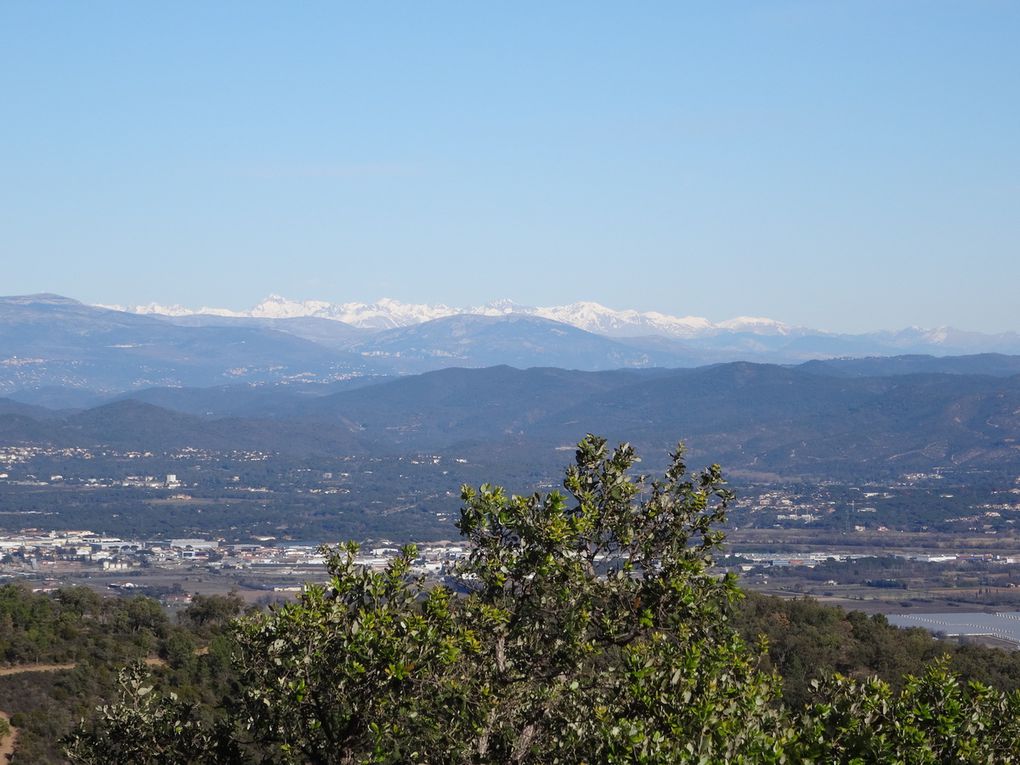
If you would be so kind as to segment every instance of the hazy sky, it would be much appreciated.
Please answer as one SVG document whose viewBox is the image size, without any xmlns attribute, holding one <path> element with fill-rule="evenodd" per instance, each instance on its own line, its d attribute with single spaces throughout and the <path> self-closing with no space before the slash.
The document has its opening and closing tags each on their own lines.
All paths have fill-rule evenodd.
<svg viewBox="0 0 1020 765">
<path fill-rule="evenodd" d="M 0 293 L 57 292 L 91 302 L 166 302 L 244 308 L 274 291 L 295 299 L 370 300 L 381 296 L 467 306 L 503 297 L 541 306 L 589 298 L 610 305 L 720 318 L 749 313 L 837 331 L 949 324 L 979 330 L 1020 330 L 1020 2 L 886 0 L 842 2 L 368 2 L 39 2 L 7 0 L 0 13 Z"/>
</svg>

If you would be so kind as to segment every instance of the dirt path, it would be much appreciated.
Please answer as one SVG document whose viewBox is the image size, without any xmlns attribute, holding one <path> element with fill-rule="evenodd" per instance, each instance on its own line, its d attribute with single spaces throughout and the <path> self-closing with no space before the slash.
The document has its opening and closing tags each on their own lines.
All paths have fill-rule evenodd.
<svg viewBox="0 0 1020 765">
<path fill-rule="evenodd" d="M 72 669 L 78 665 L 74 663 L 52 664 L 39 663 L 0 668 L 0 676 L 6 676 L 34 672 L 52 672 Z M 17 729 L 10 725 L 10 716 L 7 712 L 0 710 L 0 717 L 8 723 L 9 732 L 0 743 L 0 763 L 10 762 L 15 749 L 18 733 Z"/>
<path fill-rule="evenodd" d="M 35 672 L 51 672 L 69 670 L 74 669 L 77 665 L 76 661 L 69 663 L 39 663 L 0 668 L 0 676 L 7 676 Z M 10 761 L 15 750 L 18 733 L 17 729 L 10 725 L 10 716 L 7 712 L 0 710 L 0 718 L 6 720 L 9 726 L 10 733 L 0 741 L 0 763 L 6 763 Z M 143 662 L 148 666 L 166 666 L 166 661 L 158 657 L 146 657 Z"/>
<path fill-rule="evenodd" d="M 67 670 L 74 669 L 77 665 L 76 661 L 69 663 L 42 663 L 18 665 L 19 666 L 0 668 L 0 676 L 6 676 L 34 672 L 46 672 Z"/>
</svg>

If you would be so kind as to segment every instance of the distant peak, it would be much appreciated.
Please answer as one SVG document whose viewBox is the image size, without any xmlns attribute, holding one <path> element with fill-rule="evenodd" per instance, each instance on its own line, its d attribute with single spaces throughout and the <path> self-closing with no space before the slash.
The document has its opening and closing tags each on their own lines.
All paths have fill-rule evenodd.
<svg viewBox="0 0 1020 765">
<path fill-rule="evenodd" d="M 508 298 L 502 298 L 490 302 L 485 305 L 485 308 L 506 313 L 519 311 L 522 307 L 522 305 Z"/>
</svg>

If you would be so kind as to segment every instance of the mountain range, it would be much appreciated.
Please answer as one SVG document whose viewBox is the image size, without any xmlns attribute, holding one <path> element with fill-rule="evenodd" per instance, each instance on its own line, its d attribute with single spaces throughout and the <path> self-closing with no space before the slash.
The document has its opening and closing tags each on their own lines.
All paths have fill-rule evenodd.
<svg viewBox="0 0 1020 765">
<path fill-rule="evenodd" d="M 151 306 L 129 310 L 87 305 L 63 296 L 45 294 L 0 298 L 0 395 L 12 395 L 27 402 L 84 407 L 117 393 L 155 387 L 290 384 L 336 385 L 353 379 L 412 374 L 453 367 L 477 368 L 504 364 L 519 368 L 552 367 L 585 370 L 676 368 L 737 361 L 790 364 L 836 357 L 876 357 L 922 354 L 941 356 L 983 353 L 1020 354 L 1020 334 L 989 335 L 946 329 L 917 329 L 850 335 L 792 327 L 769 319 L 741 318 L 713 324 L 705 319 L 609 309 L 591 302 L 548 308 L 528 308 L 506 301 L 471 309 L 405 304 L 390 300 L 368 303 L 331 304 L 324 301 L 293 302 L 274 296 L 248 312 Z"/>
</svg>

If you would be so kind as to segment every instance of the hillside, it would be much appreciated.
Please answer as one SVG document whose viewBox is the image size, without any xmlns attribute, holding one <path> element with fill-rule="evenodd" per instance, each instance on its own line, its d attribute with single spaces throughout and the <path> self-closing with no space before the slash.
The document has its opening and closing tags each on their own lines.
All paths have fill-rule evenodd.
<svg viewBox="0 0 1020 765">
<path fill-rule="evenodd" d="M 680 436 L 691 442 L 694 456 L 710 458 L 733 468 L 819 476 L 859 471 L 883 475 L 935 467 L 1010 468 L 1020 462 L 1020 376 L 928 373 L 876 377 L 818 374 L 816 365 L 798 367 L 736 363 L 694 369 L 581 372 L 550 368 L 517 369 L 505 366 L 476 369 L 449 369 L 369 384 L 319 396 L 296 394 L 292 388 L 147 391 L 141 397 L 162 406 L 123 401 L 69 414 L 9 405 L 0 416 L 0 431 L 7 442 L 89 446 L 99 444 L 158 451 L 185 446 L 250 449 L 289 454 L 320 454 L 356 448 L 382 454 L 474 444 L 477 449 L 525 448 L 540 465 L 552 459 L 558 446 L 572 443 L 584 432 L 609 433 L 637 444 L 650 453 L 663 453 Z"/>
</svg>

